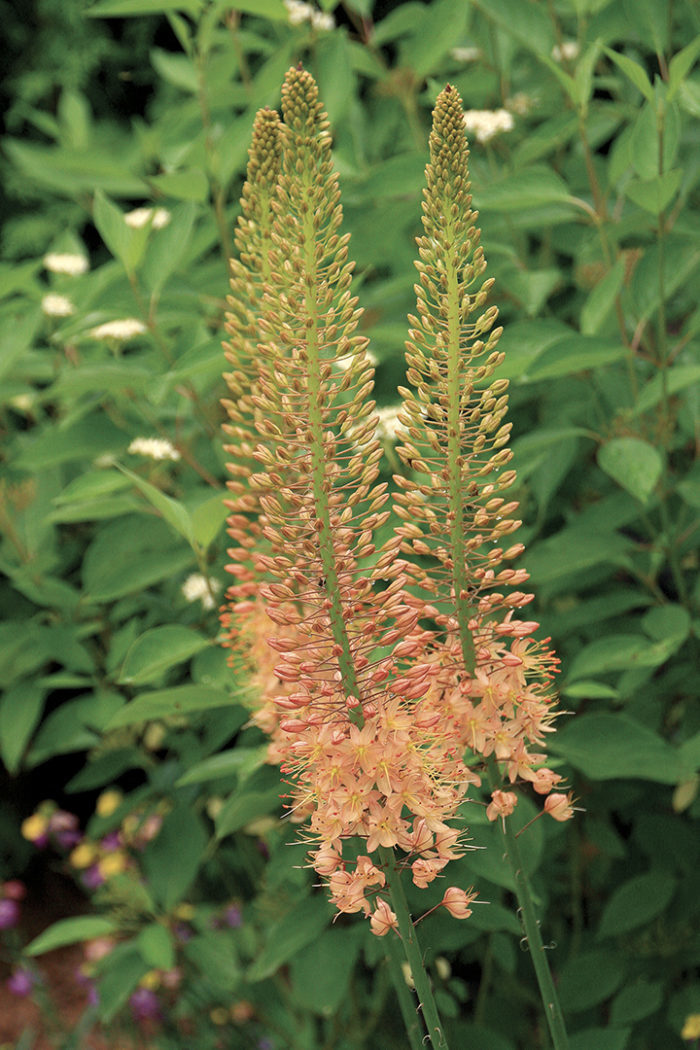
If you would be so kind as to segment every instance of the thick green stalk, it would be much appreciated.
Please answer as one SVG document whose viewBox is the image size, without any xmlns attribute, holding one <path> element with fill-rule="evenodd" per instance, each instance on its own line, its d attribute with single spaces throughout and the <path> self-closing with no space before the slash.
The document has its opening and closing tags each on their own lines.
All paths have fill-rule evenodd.
<svg viewBox="0 0 700 1050">
<path fill-rule="evenodd" d="M 379 847 L 379 855 L 385 870 L 392 908 L 396 915 L 400 934 L 406 958 L 410 968 L 423 1019 L 430 1043 L 434 1050 L 449 1050 L 446 1038 L 432 992 L 429 978 L 424 966 L 422 954 L 401 881 L 401 871 L 397 863 L 393 848 Z M 386 936 L 392 936 L 391 932 Z"/>
<path fill-rule="evenodd" d="M 506 854 L 513 875 L 515 891 L 519 906 L 521 918 L 540 992 L 550 1033 L 555 1050 L 568 1050 L 569 1043 L 563 1016 L 547 959 L 528 879 L 523 865 L 518 842 L 510 821 L 506 818 L 501 820 Z M 490 785 L 493 789 L 499 788 L 502 782 L 497 763 L 493 755 L 488 758 L 487 768 Z"/>
<path fill-rule="evenodd" d="M 411 1050 L 423 1050 L 424 1027 L 413 996 L 405 979 L 402 964 L 402 949 L 399 939 L 388 934 L 386 938 L 386 953 L 391 975 Z"/>
</svg>

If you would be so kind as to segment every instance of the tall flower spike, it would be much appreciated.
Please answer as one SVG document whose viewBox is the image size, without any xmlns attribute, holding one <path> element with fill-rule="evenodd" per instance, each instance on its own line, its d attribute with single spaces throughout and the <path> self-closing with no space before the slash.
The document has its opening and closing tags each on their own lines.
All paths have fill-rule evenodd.
<svg viewBox="0 0 700 1050">
<path fill-rule="evenodd" d="M 504 495 L 516 479 L 508 465 L 507 380 L 493 377 L 504 356 L 495 349 L 502 329 L 494 327 L 498 309 L 486 304 L 493 280 L 483 278 L 486 265 L 471 201 L 464 116 L 460 94 L 449 85 L 439 94 L 434 111 L 423 205 L 424 235 L 418 238 L 417 316 L 411 316 L 406 356 L 409 387 L 399 389 L 404 402 L 398 419 L 408 428 L 408 439 L 396 450 L 412 474 L 396 478 L 395 511 L 404 523 L 397 529 L 404 550 L 420 563 L 427 610 L 443 632 L 444 644 L 435 659 L 440 668 L 432 683 L 451 713 L 462 744 L 476 753 L 506 761 L 510 778 L 547 779 L 531 770 L 545 756 L 528 752 L 530 742 L 540 742 L 551 720 L 549 685 L 557 661 L 529 637 L 536 624 L 513 619 L 514 612 L 528 603 L 533 596 L 513 589 L 528 580 L 527 571 L 507 566 L 524 548 L 508 539 L 521 523 L 513 517 L 518 505 Z"/>
<path fill-rule="evenodd" d="M 254 279 L 245 272 L 254 256 L 244 242 L 239 273 L 243 306 L 237 309 L 228 329 L 236 335 L 236 318 L 250 319 L 255 372 L 249 397 L 256 439 L 237 427 L 256 464 L 253 469 L 243 456 L 247 485 L 243 481 L 229 525 L 240 547 L 231 551 L 239 584 L 231 589 L 233 619 L 254 605 L 266 611 L 268 641 L 278 660 L 267 676 L 264 714 L 257 721 L 273 734 L 273 755 L 290 779 L 295 819 L 310 817 L 307 834 L 314 845 L 312 863 L 328 883 L 339 910 L 377 915 L 386 878 L 371 856 L 398 844 L 411 858 L 415 884 L 425 887 L 458 852 L 459 834 L 445 823 L 453 817 L 470 781 L 474 780 L 456 755 L 451 734 L 446 747 L 438 711 L 423 702 L 432 665 L 419 660 L 432 635 L 418 626 L 419 608 L 407 592 L 396 543 L 380 557 L 376 574 L 361 563 L 375 553 L 373 534 L 387 519 L 385 486 L 376 484 L 380 454 L 371 392 L 373 371 L 366 356 L 366 339 L 356 334 L 359 313 L 350 289 L 352 264 L 347 261 L 348 236 L 340 234 L 341 213 L 337 175 L 332 171 L 328 127 L 312 77 L 301 69 L 291 69 L 283 84 L 282 166 L 271 207 L 273 214 L 268 278 L 262 282 L 262 298 L 244 300 Z M 240 575 L 245 558 L 251 571 L 241 584 Z M 357 840 L 350 857 L 344 851 L 347 839 Z M 254 306 L 259 312 L 253 335 Z"/>
</svg>

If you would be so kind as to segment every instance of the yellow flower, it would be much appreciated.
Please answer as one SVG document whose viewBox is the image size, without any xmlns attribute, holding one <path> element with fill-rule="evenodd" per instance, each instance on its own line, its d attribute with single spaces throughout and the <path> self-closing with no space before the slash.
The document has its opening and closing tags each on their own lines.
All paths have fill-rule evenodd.
<svg viewBox="0 0 700 1050">
<path fill-rule="evenodd" d="M 140 979 L 139 983 L 140 987 L 146 988 L 152 990 L 157 989 L 161 983 L 161 975 L 159 971 L 154 969 L 149 971 Z"/>
<path fill-rule="evenodd" d="M 681 1038 L 685 1040 L 700 1038 L 700 1013 L 696 1013 L 687 1015 L 681 1034 Z"/>
<path fill-rule="evenodd" d="M 223 1007 L 215 1007 L 210 1012 L 210 1018 L 215 1025 L 220 1026 L 226 1025 L 230 1021 L 229 1011 Z"/>
<path fill-rule="evenodd" d="M 194 916 L 195 910 L 192 904 L 188 903 L 182 903 L 175 909 L 174 914 L 175 918 L 184 921 L 190 921 Z"/>
<path fill-rule="evenodd" d="M 74 868 L 82 869 L 90 867 L 98 858 L 98 851 L 95 844 L 87 841 L 81 843 L 73 849 L 69 856 L 69 862 Z"/>
<path fill-rule="evenodd" d="M 30 841 L 35 841 L 45 834 L 48 829 L 48 819 L 40 813 L 36 813 L 24 820 L 21 826 L 21 833 L 24 838 Z"/>
<path fill-rule="evenodd" d="M 120 874 L 126 869 L 128 862 L 127 856 L 123 852 L 116 851 L 104 857 L 98 862 L 98 869 L 103 878 L 107 879 L 112 876 Z"/>
<path fill-rule="evenodd" d="M 118 809 L 122 802 L 123 796 L 119 790 L 111 789 L 102 793 L 97 800 L 96 807 L 96 812 L 98 816 L 105 818 L 109 817 Z"/>
</svg>

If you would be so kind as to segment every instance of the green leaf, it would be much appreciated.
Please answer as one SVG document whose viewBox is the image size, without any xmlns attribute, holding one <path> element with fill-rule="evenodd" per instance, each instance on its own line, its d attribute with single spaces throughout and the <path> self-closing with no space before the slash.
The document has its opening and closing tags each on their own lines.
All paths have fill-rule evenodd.
<svg viewBox="0 0 700 1050">
<path fill-rule="evenodd" d="M 142 277 L 151 291 L 158 292 L 164 287 L 168 279 L 179 267 L 190 245 L 194 226 L 194 220 L 198 210 L 195 204 L 188 202 L 179 205 L 172 210 L 170 223 L 162 229 L 153 232 L 141 269 Z"/>
<path fill-rule="evenodd" d="M 120 709 L 109 722 L 108 729 L 166 718 L 170 716 L 198 712 L 232 705 L 232 699 L 229 693 L 208 685 L 181 685 L 142 694 Z M 246 714 L 241 714 L 241 725 L 246 720 Z"/>
<path fill-rule="evenodd" d="M 700 382 L 700 364 L 676 364 L 667 369 L 665 375 L 657 374 L 642 389 L 634 406 L 629 413 L 631 418 L 649 410 L 659 403 L 665 395 L 672 396 L 687 388 Z"/>
<path fill-rule="evenodd" d="M 148 181 L 158 192 L 185 201 L 203 202 L 207 200 L 209 193 L 209 182 L 202 168 L 192 168 L 187 170 L 153 176 L 149 176 Z"/>
<path fill-rule="evenodd" d="M 647 638 L 637 634 L 609 634 L 586 645 L 569 664 L 569 676 L 573 679 L 585 675 L 657 666 L 665 662 L 682 644 L 683 638 L 676 637 L 664 638 L 652 644 Z"/>
<path fill-rule="evenodd" d="M 690 614 L 683 606 L 673 603 L 666 603 L 649 610 L 642 619 L 642 628 L 651 638 L 657 641 L 671 639 L 683 642 L 689 636 L 691 628 L 691 621 Z"/>
<path fill-rule="evenodd" d="M 512 35 L 529 49 L 537 53 L 550 54 L 555 42 L 553 26 L 545 11 L 538 4 L 524 3 L 520 0 L 475 0 L 475 5 L 489 19 L 496 21 L 505 31 L 508 36 Z"/>
<path fill-rule="evenodd" d="M 94 197 L 93 218 L 102 239 L 114 257 L 120 261 L 128 273 L 132 273 L 142 258 L 145 249 L 149 231 L 147 227 L 132 228 L 127 225 L 121 212 L 105 195 L 101 190 L 97 190 Z"/>
<path fill-rule="evenodd" d="M 569 205 L 573 209 L 578 210 L 564 181 L 551 168 L 543 166 L 534 166 L 513 176 L 508 176 L 478 189 L 475 200 L 480 210 L 502 213 L 516 212 L 545 204 L 557 203 Z"/>
<path fill-rule="evenodd" d="M 173 577 L 193 565 L 193 555 L 191 549 L 181 550 L 168 549 L 161 552 L 150 550 L 135 554 L 127 561 L 105 560 L 102 550 L 99 558 L 93 557 L 84 568 L 84 585 L 83 598 L 88 601 L 103 602 L 111 601 L 137 591 L 142 592 L 148 587 L 164 579 Z"/>
<path fill-rule="evenodd" d="M 591 291 L 581 311 L 581 331 L 583 335 L 592 336 L 599 332 L 604 325 L 612 309 L 624 282 L 626 266 L 624 258 L 620 258 Z"/>
<path fill-rule="evenodd" d="M 632 547 L 631 541 L 617 532 L 602 530 L 595 532 L 589 529 L 572 526 L 536 544 L 528 551 L 527 566 L 533 582 L 540 584 L 550 583 L 596 565 L 608 563 L 625 566 L 629 561 L 628 554 Z"/>
<path fill-rule="evenodd" d="M 544 351 L 530 367 L 526 375 L 521 376 L 521 381 L 537 381 L 559 377 L 596 369 L 624 358 L 627 352 L 620 341 L 575 334 Z"/>
<path fill-rule="evenodd" d="M 204 0 L 97 0 L 99 1 L 84 13 L 90 17 L 109 18 L 159 14 L 172 11 L 183 11 L 194 17 L 202 10 Z"/>
<path fill-rule="evenodd" d="M 643 67 L 636 62 L 625 55 L 615 52 L 608 48 L 604 48 L 605 52 L 615 63 L 635 86 L 642 92 L 649 102 L 655 105 L 655 94 L 651 83 Z"/>
<path fill-rule="evenodd" d="M 649 872 L 630 879 L 614 891 L 604 908 L 597 934 L 599 939 L 620 935 L 646 925 L 665 910 L 671 900 L 676 887 L 676 879 L 665 873 Z"/>
<path fill-rule="evenodd" d="M 9 773 L 13 775 L 19 770 L 25 749 L 42 713 L 46 690 L 33 680 L 25 680 L 4 692 L 0 700 L 0 754 Z"/>
<path fill-rule="evenodd" d="M 278 21 L 288 21 L 288 13 L 283 3 L 283 0 L 233 0 L 233 2 L 226 0 L 219 5 L 227 10 L 231 9 L 258 16 L 262 18 L 267 18 Z"/>
<path fill-rule="evenodd" d="M 189 805 L 181 804 L 167 815 L 156 838 L 149 842 L 143 854 L 143 865 L 149 887 L 155 898 L 167 912 L 181 901 L 192 883 L 202 863 L 208 840 L 208 836 L 201 818 Z"/>
<path fill-rule="evenodd" d="M 642 977 L 622 989 L 615 998 L 611 1006 L 610 1015 L 611 1023 L 615 1027 L 636 1022 L 645 1018 L 656 1012 L 663 1002 L 665 987 L 663 981 L 650 981 Z"/>
<path fill-rule="evenodd" d="M 92 458 L 123 448 L 128 439 L 126 434 L 115 426 L 103 413 L 95 413 L 64 425 L 60 423 L 43 430 L 37 435 L 33 435 L 22 445 L 21 450 L 14 462 L 16 466 L 33 471 L 55 467 L 62 463 L 84 458 L 88 448 Z"/>
<path fill-rule="evenodd" d="M 162 676 L 166 670 L 189 659 L 196 653 L 210 645 L 211 641 L 192 629 L 179 625 L 167 625 L 150 629 L 135 641 L 127 652 L 119 679 L 119 683 L 132 685 L 150 682 Z"/>
<path fill-rule="evenodd" d="M 683 174 L 682 169 L 674 169 L 654 178 L 633 180 L 628 183 L 625 190 L 628 197 L 639 206 L 653 215 L 657 215 L 667 207 L 679 189 Z"/>
<path fill-rule="evenodd" d="M 346 999 L 355 963 L 359 954 L 362 939 L 357 929 L 348 929 L 325 930 L 301 952 L 297 952 L 292 959 L 290 969 L 290 980 L 295 1002 L 303 1008 L 326 1017 L 335 1015 L 342 1002 Z"/>
<path fill-rule="evenodd" d="M 619 484 L 641 502 L 646 502 L 652 494 L 663 472 L 664 462 L 661 454 L 655 447 L 640 439 L 631 437 L 614 438 L 600 447 L 597 457 L 598 465 Z"/>
<path fill-rule="evenodd" d="M 141 978 L 149 969 L 133 941 L 118 945 L 110 951 L 109 965 L 98 979 L 99 1007 L 101 1023 L 108 1023 L 112 1018 L 126 1003 L 129 996 L 137 986 Z"/>
<path fill-rule="evenodd" d="M 667 101 L 671 101 L 700 54 L 700 34 L 670 60 L 669 67 Z"/>
<path fill-rule="evenodd" d="M 562 968 L 559 975 L 559 994 L 564 1011 L 576 1011 L 585 1010 L 610 998 L 625 980 L 625 958 L 604 949 L 584 951 L 568 960 Z"/>
<path fill-rule="evenodd" d="M 216 836 L 220 839 L 241 829 L 253 821 L 261 817 L 271 815 L 280 809 L 281 785 L 277 782 L 274 787 L 270 787 L 265 790 L 252 790 L 244 789 L 237 792 L 228 799 L 217 815 L 216 820 Z"/>
<path fill-rule="evenodd" d="M 579 716 L 560 726 L 549 742 L 549 750 L 563 757 L 591 780 L 606 780 L 622 778 L 638 779 L 667 784 L 677 784 L 693 772 L 683 768 L 678 751 L 651 730 L 623 714 L 593 713 Z"/>
<path fill-rule="evenodd" d="M 53 924 L 32 941 L 24 950 L 28 955 L 35 956 L 67 945 L 113 934 L 118 928 L 116 924 L 110 920 L 97 916 L 80 916 L 60 920 Z"/>
<path fill-rule="evenodd" d="M 225 505 L 221 496 L 217 495 L 200 504 L 192 513 L 191 519 L 194 539 L 205 551 L 219 534 L 229 512 Z"/>
<path fill-rule="evenodd" d="M 265 763 L 267 756 L 267 745 L 256 748 L 239 747 L 219 753 L 197 763 L 178 779 L 176 786 L 180 787 L 192 783 L 198 783 L 238 775 L 241 780 Z"/>
<path fill-rule="evenodd" d="M 115 464 L 122 473 L 129 478 L 132 482 L 171 527 L 189 543 L 196 552 L 196 545 L 191 518 L 185 507 L 177 501 L 166 495 L 158 488 L 119 464 Z"/>
<path fill-rule="evenodd" d="M 150 53 L 151 61 L 156 71 L 165 81 L 182 90 L 196 95 L 199 89 L 199 81 L 196 68 L 193 61 L 186 55 L 164 51 L 159 48 L 153 48 Z"/>
<path fill-rule="evenodd" d="M 573 1034 L 569 1041 L 569 1050 L 626 1050 L 631 1032 L 631 1028 L 615 1028 L 589 1027 Z"/>
<path fill-rule="evenodd" d="M 333 908 L 323 895 L 314 895 L 302 901 L 286 916 L 270 927 L 263 949 L 249 969 L 247 976 L 249 981 L 254 982 L 260 981 L 272 976 L 279 968 L 305 947 L 316 941 L 329 924 L 333 915 Z"/>
<path fill-rule="evenodd" d="M 212 987 L 226 996 L 233 992 L 241 980 L 241 968 L 229 931 L 216 931 L 208 930 L 205 934 L 193 937 L 185 943 L 183 950 L 185 958 L 204 976 L 208 987 Z"/>
<path fill-rule="evenodd" d="M 97 498 L 127 488 L 129 484 L 128 480 L 115 470 L 92 470 L 80 475 L 67 485 L 53 500 L 55 504 L 60 505 Z"/>
<path fill-rule="evenodd" d="M 438 0 L 423 8 L 422 16 L 414 22 L 414 31 L 401 47 L 401 65 L 414 70 L 419 79 L 431 72 L 463 33 L 469 16 L 469 5 L 460 0 Z"/>
<path fill-rule="evenodd" d="M 162 970 L 171 970 L 175 964 L 175 953 L 171 932 L 159 923 L 153 923 L 141 930 L 136 940 L 139 951 L 144 961 L 149 967 Z"/>
</svg>

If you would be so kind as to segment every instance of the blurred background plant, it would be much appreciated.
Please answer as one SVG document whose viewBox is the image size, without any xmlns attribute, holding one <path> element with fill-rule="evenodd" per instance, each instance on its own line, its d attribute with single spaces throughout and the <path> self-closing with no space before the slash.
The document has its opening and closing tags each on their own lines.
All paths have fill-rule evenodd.
<svg viewBox="0 0 700 1050">
<path fill-rule="evenodd" d="M 367 333 L 376 359 L 387 479 L 399 468 L 394 450 L 396 386 L 401 380 L 431 105 L 448 80 L 465 98 L 475 204 L 501 316 L 525 537 L 539 619 L 561 657 L 565 717 L 550 748 L 586 810 L 565 826 L 539 821 L 521 837 L 575 1050 L 648 1050 L 696 1045 L 700 1030 L 699 839 L 700 706 L 697 702 L 698 570 L 698 434 L 700 13 L 691 0 L 477 0 L 301 2 L 188 0 L 39 0 L 7 6 L 0 284 L 0 610 L 0 709 L 3 997 L 44 996 L 45 1031 L 55 1033 L 41 968 L 44 951 L 80 942 L 85 1017 L 58 1045 L 81 1047 L 94 1024 L 164 1047 L 387 1048 L 404 1045 L 381 953 L 361 923 L 335 923 L 280 815 L 278 771 L 264 763 L 263 736 L 247 725 L 251 700 L 244 667 L 229 667 L 216 639 L 224 573 L 221 341 L 230 245 L 254 112 L 277 104 L 285 69 L 301 60 L 316 77 L 329 114 Z M 433 915 L 425 944 L 439 1005 L 455 1045 L 504 1050 L 547 1046 L 508 876 L 496 847 L 469 853 L 458 865 L 487 901 L 464 923 Z M 495 830 L 476 804 L 466 814 L 475 846 L 495 845 Z M 67 911 L 47 910 L 46 898 L 65 900 L 69 884 L 80 888 Z M 43 1037 L 39 1026 L 21 1037 L 27 1049 Z"/>
</svg>

